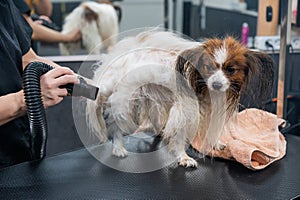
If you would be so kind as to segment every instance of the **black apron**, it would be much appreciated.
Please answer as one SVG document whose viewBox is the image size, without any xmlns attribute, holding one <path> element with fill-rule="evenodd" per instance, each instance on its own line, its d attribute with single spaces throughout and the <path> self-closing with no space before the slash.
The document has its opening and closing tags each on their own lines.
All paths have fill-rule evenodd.
<svg viewBox="0 0 300 200">
<path fill-rule="evenodd" d="M 22 88 L 22 56 L 30 50 L 32 30 L 28 24 L 14 4 L 14 1 L 8 0 L 1 0 L 0 3 L 0 96 L 6 95 L 10 93 L 14 93 L 20 91 Z M 23 116 L 0 126 L 0 168 L 25 161 L 31 160 L 30 147 L 30 136 L 29 125 L 27 116 Z"/>
</svg>

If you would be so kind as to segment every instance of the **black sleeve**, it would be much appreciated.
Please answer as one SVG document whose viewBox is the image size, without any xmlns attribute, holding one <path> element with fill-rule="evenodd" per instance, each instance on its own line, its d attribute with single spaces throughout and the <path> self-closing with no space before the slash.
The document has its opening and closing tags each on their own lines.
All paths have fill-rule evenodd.
<svg viewBox="0 0 300 200">
<path fill-rule="evenodd" d="M 24 1 L 26 0 L 13 0 L 14 2 L 14 3 L 20 12 L 29 16 L 30 16 L 30 12 L 31 12 L 30 8 L 26 2 Z"/>
<path fill-rule="evenodd" d="M 21 49 L 22 53 L 22 55 L 26 54 L 29 50 L 31 46 L 31 42 L 32 30 L 30 26 L 22 15 L 22 13 L 17 8 L 13 2 L 15 1 L 15 0 L 13 1 L 7 1 L 12 4 L 11 7 L 11 12 L 14 19 L 12 20 L 14 21 L 15 33 Z M 20 0 L 22 1 L 24 0 Z"/>
</svg>

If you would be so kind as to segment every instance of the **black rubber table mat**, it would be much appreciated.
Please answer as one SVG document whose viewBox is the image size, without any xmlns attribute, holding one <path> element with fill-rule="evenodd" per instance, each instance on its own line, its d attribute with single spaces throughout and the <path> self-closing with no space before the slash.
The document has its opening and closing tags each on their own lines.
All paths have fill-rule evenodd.
<svg viewBox="0 0 300 200">
<path fill-rule="evenodd" d="M 121 172 L 110 168 L 102 164 L 91 156 L 87 150 L 83 149 L 47 158 L 39 162 L 28 162 L 0 170 L 0 199 L 264 199 L 290 199 L 300 195 L 300 137 L 289 135 L 286 136 L 288 143 L 287 150 L 287 154 L 283 159 L 272 164 L 262 171 L 251 171 L 240 164 L 235 162 L 212 158 L 198 159 L 198 169 L 186 169 L 182 167 L 178 167 L 176 163 L 157 171 L 137 174 Z"/>
</svg>

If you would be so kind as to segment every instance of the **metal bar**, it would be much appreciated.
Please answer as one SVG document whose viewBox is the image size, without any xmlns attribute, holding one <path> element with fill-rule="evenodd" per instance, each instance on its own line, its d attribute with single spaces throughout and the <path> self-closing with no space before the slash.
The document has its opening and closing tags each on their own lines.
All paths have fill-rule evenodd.
<svg viewBox="0 0 300 200">
<path fill-rule="evenodd" d="M 169 0 L 164 0 L 164 27 L 167 31 L 169 28 Z"/>
<path fill-rule="evenodd" d="M 280 23 L 281 27 L 280 38 L 280 46 L 279 65 L 278 74 L 277 95 L 277 108 L 276 112 L 278 117 L 282 118 L 286 118 L 287 108 L 287 87 L 285 83 L 286 77 L 286 67 L 285 69 L 287 57 L 289 56 L 290 37 L 291 21 L 291 0 L 281 0 L 280 6 L 281 10 L 281 19 Z"/>
<path fill-rule="evenodd" d="M 173 30 L 175 30 L 176 32 L 177 26 L 177 19 L 176 21 L 177 17 L 176 19 L 177 15 L 177 0 L 173 0 L 173 17 L 172 21 L 173 25 Z"/>
</svg>

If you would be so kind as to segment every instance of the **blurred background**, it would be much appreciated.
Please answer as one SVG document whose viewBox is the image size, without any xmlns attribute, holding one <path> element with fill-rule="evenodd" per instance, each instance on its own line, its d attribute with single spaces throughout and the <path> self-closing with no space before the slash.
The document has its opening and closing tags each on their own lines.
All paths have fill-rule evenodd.
<svg viewBox="0 0 300 200">
<path fill-rule="evenodd" d="M 163 27 L 180 32 L 197 40 L 207 37 L 230 35 L 240 38 L 241 36 L 242 23 L 247 22 L 249 26 L 249 46 L 253 46 L 253 38 L 256 34 L 257 24 L 258 0 L 195 0 L 191 1 L 187 0 L 116 0 L 112 3 L 119 5 L 122 10 L 122 18 L 120 24 L 119 23 L 120 32 L 136 28 L 147 27 Z M 53 10 L 51 18 L 56 25 L 61 28 L 63 24 L 65 17 L 83 1 L 77 0 L 52 0 L 53 6 Z M 39 43 L 38 54 L 47 56 L 59 54 L 58 45 L 43 43 Z M 79 54 L 85 54 L 85 51 L 80 51 Z"/>
<path fill-rule="evenodd" d="M 278 70 L 280 46 L 280 18 L 282 14 L 282 10 L 281 3 L 287 0 L 116 0 L 110 2 L 121 7 L 122 13 L 122 17 L 119 23 L 119 33 L 138 28 L 153 27 L 158 27 L 181 33 L 195 40 L 200 41 L 210 37 L 223 37 L 229 35 L 233 36 L 243 42 L 250 48 L 266 52 L 272 56 L 276 63 L 273 98 L 277 97 L 277 90 Z M 291 126 L 290 133 L 300 135 L 300 68 L 298 64 L 300 61 L 300 15 L 298 15 L 299 5 L 298 0 L 292 0 L 291 22 L 289 26 L 291 38 L 290 52 L 288 52 L 285 66 L 286 70 L 286 84 L 287 97 L 285 119 L 287 119 Z M 71 98 L 66 98 L 62 103 L 48 110 L 49 132 L 49 142 L 48 151 L 50 155 L 59 152 L 82 146 L 81 142 L 77 135 L 73 120 L 69 115 L 72 111 Z M 70 57 L 60 56 L 59 43 L 54 43 L 36 42 L 37 50 L 38 54 L 49 58 L 62 65 L 71 67 L 76 71 L 81 66 L 83 57 Z M 51 19 L 61 30 L 65 17 L 84 1 L 76 0 L 52 0 L 53 8 Z M 268 104 L 268 111 L 276 113 L 276 100 L 271 100 Z M 82 47 L 77 54 L 83 56 L 89 53 Z M 88 77 L 92 76 L 91 69 L 81 72 Z M 85 63 L 91 65 L 97 61 L 97 56 Z M 245 23 L 247 28 L 246 40 L 244 42 L 243 28 L 245 28 Z M 57 119 L 57 115 L 63 115 L 67 115 L 63 120 Z M 65 145 L 61 145 L 61 140 L 65 140 Z M 60 125 L 63 129 L 57 129 Z M 68 123 L 70 126 L 63 126 Z"/>
</svg>

